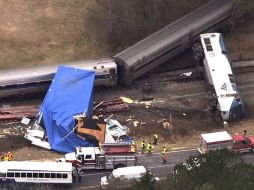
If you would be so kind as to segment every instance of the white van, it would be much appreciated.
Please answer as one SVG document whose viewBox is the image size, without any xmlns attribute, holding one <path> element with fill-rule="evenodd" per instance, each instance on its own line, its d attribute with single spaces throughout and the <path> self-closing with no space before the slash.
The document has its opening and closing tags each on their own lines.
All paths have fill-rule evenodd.
<svg viewBox="0 0 254 190">
<path fill-rule="evenodd" d="M 107 176 L 105 176 L 101 178 L 101 185 L 103 189 L 110 189 L 111 187 L 118 188 L 122 188 L 127 187 L 133 184 L 146 174 L 147 171 L 145 167 L 143 166 L 131 166 L 133 167 L 128 167 L 118 168 L 114 170 Z M 155 177 L 154 180 L 159 181 L 159 177 Z"/>
</svg>

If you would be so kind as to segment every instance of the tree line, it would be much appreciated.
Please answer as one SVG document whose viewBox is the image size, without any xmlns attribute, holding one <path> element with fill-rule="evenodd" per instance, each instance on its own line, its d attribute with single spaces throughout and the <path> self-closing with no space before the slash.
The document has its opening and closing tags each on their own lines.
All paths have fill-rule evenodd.
<svg viewBox="0 0 254 190">
<path fill-rule="evenodd" d="M 219 150 L 217 151 L 212 151 L 208 154 L 196 156 L 190 156 L 188 160 L 183 164 L 179 164 L 174 167 L 173 173 L 168 175 L 167 180 L 159 182 L 160 183 L 150 180 L 151 176 L 148 174 L 143 177 L 140 182 L 136 183 L 133 187 L 129 188 L 129 190 L 252 190 L 254 187 L 254 166 L 248 163 L 245 163 L 243 159 L 238 155 L 228 150 Z"/>
</svg>

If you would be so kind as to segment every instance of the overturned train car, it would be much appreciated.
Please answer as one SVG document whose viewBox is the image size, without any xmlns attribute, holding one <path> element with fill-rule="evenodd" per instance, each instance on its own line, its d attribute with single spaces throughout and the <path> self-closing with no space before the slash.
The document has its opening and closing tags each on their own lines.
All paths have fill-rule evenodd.
<svg viewBox="0 0 254 190">
<path fill-rule="evenodd" d="M 119 82 L 124 85 L 131 85 L 134 80 L 144 74 L 190 47 L 194 39 L 201 33 L 209 31 L 213 31 L 221 26 L 230 18 L 233 5 L 232 0 L 210 0 L 208 3 L 172 23 L 130 47 L 113 56 L 113 58 L 106 59 L 65 63 L 65 65 L 74 66 L 81 68 L 95 70 L 96 74 L 95 85 L 112 86 L 116 85 Z M 12 71 L 2 71 L 0 74 L 0 98 L 17 95 L 46 91 L 57 69 L 57 66 L 45 66 L 43 67 Z"/>
<path fill-rule="evenodd" d="M 204 57 L 203 62 L 205 70 L 206 78 L 208 82 L 212 87 L 214 94 L 211 98 L 214 105 L 211 105 L 218 110 L 221 117 L 224 121 L 236 120 L 241 119 L 244 115 L 244 105 L 241 99 L 235 77 L 232 72 L 230 61 L 228 57 L 227 52 L 222 35 L 219 33 L 207 33 L 205 34 L 201 34 L 200 37 L 204 53 Z"/>
<path fill-rule="evenodd" d="M 1 71 L 0 76 L 0 98 L 4 98 L 12 96 L 28 94 L 33 93 L 45 92 L 48 88 L 57 70 L 57 66 L 44 66 L 42 67 L 38 67 L 22 69 L 17 70 Z M 70 66 L 80 68 L 78 69 L 94 70 L 96 74 L 95 85 L 100 86 L 112 86 L 116 85 L 117 81 L 117 66 L 113 59 L 101 59 L 99 60 L 91 60 L 72 62 L 60 64 L 63 65 Z"/>
<path fill-rule="evenodd" d="M 233 5 L 232 0 L 211 0 L 206 4 L 197 9 L 156 32 L 130 47 L 115 55 L 114 57 L 119 65 L 119 71 L 120 79 L 125 85 L 129 85 L 137 78 L 156 67 L 190 47 L 194 39 L 201 33 L 209 31 L 213 31 L 220 27 L 230 18 Z"/>
</svg>

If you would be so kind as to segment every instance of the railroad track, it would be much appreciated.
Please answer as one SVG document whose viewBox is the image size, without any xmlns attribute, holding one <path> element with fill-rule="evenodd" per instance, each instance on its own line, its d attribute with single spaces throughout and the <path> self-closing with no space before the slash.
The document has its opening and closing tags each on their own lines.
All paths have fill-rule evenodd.
<svg viewBox="0 0 254 190">
<path fill-rule="evenodd" d="M 134 85 L 138 85 L 148 83 L 153 83 L 151 84 L 158 83 L 163 83 L 171 81 L 178 82 L 187 82 L 199 80 L 202 80 L 203 77 L 194 69 L 183 69 L 185 70 L 180 70 L 168 72 L 158 73 L 153 73 L 134 82 Z"/>
<path fill-rule="evenodd" d="M 177 70 L 176 71 L 157 73 L 151 73 L 148 75 L 139 79 L 134 82 L 134 85 L 142 85 L 148 83 L 154 84 L 157 83 L 166 83 L 171 81 L 179 83 L 196 81 L 201 80 L 203 80 L 203 71 L 204 73 L 203 68 L 199 68 L 198 70 L 193 68 L 189 69 Z M 253 63 L 243 64 L 241 64 L 233 63 L 232 67 L 234 74 L 238 75 L 239 74 L 243 74 L 251 72 L 254 72 L 254 61 Z M 192 73 L 188 77 L 188 72 L 189 74 Z"/>
</svg>

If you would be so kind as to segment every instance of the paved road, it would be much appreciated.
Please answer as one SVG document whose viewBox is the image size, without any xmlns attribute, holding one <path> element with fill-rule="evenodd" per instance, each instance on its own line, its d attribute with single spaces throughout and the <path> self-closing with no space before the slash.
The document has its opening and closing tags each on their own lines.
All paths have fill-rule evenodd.
<svg viewBox="0 0 254 190">
<path fill-rule="evenodd" d="M 168 157 L 168 163 L 164 164 L 162 164 L 162 160 L 161 155 L 160 153 L 154 153 L 150 156 L 142 155 L 138 155 L 139 165 L 144 165 L 146 168 L 151 169 L 154 174 L 161 178 L 166 176 L 170 173 L 171 173 L 173 169 L 176 164 L 183 163 L 192 155 L 194 156 L 199 154 L 197 150 L 195 149 L 187 149 L 189 150 L 172 151 L 167 153 Z M 76 190 L 80 189 L 93 190 L 101 189 L 100 184 L 100 178 L 110 173 L 110 170 L 106 171 L 100 171 L 96 170 L 98 171 L 90 171 L 83 175 L 82 181 L 83 182 L 74 184 L 72 189 Z M 243 154 L 243 158 L 246 162 L 254 164 L 254 153 L 249 153 L 251 154 Z"/>
<path fill-rule="evenodd" d="M 164 164 L 162 164 L 162 158 L 160 153 L 154 153 L 150 156 L 145 155 L 138 155 L 139 165 L 144 165 L 146 168 L 151 169 L 152 173 L 159 177 L 166 177 L 170 172 L 171 174 L 173 167 L 174 169 L 175 164 L 181 163 L 186 161 L 187 158 L 191 155 L 197 155 L 198 153 L 196 149 L 190 149 L 188 150 L 175 151 L 169 152 L 167 153 L 168 157 L 168 163 Z M 110 170 L 106 171 L 101 171 L 95 170 L 97 171 L 90 171 L 84 174 L 83 178 L 81 183 L 77 183 L 73 185 L 73 189 L 101 189 L 100 186 L 100 178 L 110 173 Z"/>
</svg>

